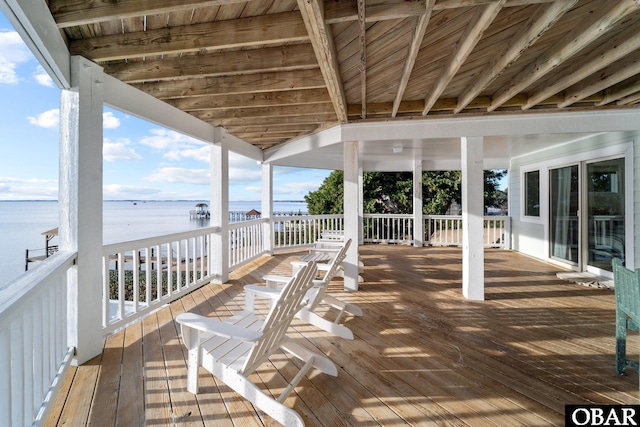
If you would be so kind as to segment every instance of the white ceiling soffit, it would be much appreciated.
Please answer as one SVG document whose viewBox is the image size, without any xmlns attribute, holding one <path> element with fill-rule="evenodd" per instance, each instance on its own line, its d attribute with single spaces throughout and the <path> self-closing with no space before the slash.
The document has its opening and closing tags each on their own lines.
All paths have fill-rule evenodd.
<svg viewBox="0 0 640 427">
<path fill-rule="evenodd" d="M 488 117 L 484 116 L 443 119 L 433 119 L 362 123 L 340 125 L 281 146 L 265 150 L 265 161 L 276 165 L 333 169 L 342 169 L 342 141 L 360 141 L 360 157 L 364 169 L 372 171 L 389 171 L 412 170 L 414 160 L 422 160 L 424 170 L 460 169 L 460 138 L 464 136 L 484 136 L 484 165 L 485 169 L 508 168 L 510 159 L 602 132 L 627 131 L 637 130 L 640 122 L 640 110 L 623 109 L 606 111 L 510 114 Z M 402 151 L 393 148 L 401 144 Z"/>
</svg>

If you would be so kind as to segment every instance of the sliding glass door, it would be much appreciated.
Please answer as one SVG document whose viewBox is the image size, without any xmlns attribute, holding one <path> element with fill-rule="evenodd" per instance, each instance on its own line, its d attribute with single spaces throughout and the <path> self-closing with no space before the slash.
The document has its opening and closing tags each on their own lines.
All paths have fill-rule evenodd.
<svg viewBox="0 0 640 427">
<path fill-rule="evenodd" d="M 579 169 L 578 164 L 550 170 L 550 243 L 550 256 L 573 264 L 578 265 L 580 252 L 579 213 Z"/>
<path fill-rule="evenodd" d="M 611 260 L 617 257 L 625 260 L 625 205 L 624 158 L 608 160 L 590 163 L 586 165 L 587 202 L 588 248 L 588 266 L 607 271 L 611 271 Z"/>
<path fill-rule="evenodd" d="M 551 257 L 576 266 L 578 271 L 589 270 L 596 273 L 612 272 L 611 262 L 614 257 L 625 259 L 625 185 L 624 158 L 585 162 L 549 170 L 550 195 L 549 204 L 549 253 Z"/>
</svg>

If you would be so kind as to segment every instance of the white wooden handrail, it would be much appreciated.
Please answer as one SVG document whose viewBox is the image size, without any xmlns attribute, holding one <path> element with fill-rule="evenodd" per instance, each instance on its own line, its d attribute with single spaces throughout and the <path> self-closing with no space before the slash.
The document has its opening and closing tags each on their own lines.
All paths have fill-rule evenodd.
<svg viewBox="0 0 640 427">
<path fill-rule="evenodd" d="M 0 373 L 0 426 L 10 426 L 37 425 L 46 418 L 50 402 L 71 359 L 73 349 L 68 346 L 67 333 L 67 272 L 72 267 L 76 257 L 76 252 L 57 252 L 0 290 Z"/>
</svg>

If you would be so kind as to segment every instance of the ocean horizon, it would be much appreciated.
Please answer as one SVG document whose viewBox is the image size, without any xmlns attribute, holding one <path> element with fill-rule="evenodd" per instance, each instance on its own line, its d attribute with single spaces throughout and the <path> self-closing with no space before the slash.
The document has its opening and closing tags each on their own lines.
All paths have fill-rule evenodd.
<svg viewBox="0 0 640 427">
<path fill-rule="evenodd" d="M 210 203 L 206 200 L 107 200 L 103 201 L 104 224 L 103 229 L 103 245 L 192 230 L 209 226 L 209 220 L 190 219 L 189 211 L 194 209 L 196 203 Z M 42 233 L 59 226 L 57 200 L 0 200 L 0 284 L 0 288 L 17 278 L 25 272 L 25 253 L 27 249 L 32 253 L 39 255 L 44 253 L 45 239 Z M 279 200 L 274 202 L 274 212 L 307 213 L 307 207 L 305 201 Z M 229 201 L 229 210 L 233 212 L 247 212 L 253 209 L 261 211 L 261 201 Z M 53 238 L 52 244 L 57 244 L 57 238 Z"/>
</svg>

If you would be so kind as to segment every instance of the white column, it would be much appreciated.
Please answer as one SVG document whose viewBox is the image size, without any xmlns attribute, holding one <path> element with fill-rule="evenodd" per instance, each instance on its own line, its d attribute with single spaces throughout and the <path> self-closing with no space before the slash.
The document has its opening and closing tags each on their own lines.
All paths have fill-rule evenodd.
<svg viewBox="0 0 640 427">
<path fill-rule="evenodd" d="M 273 166 L 269 163 L 262 163 L 262 207 L 262 219 L 268 219 L 269 221 L 263 225 L 264 234 L 263 235 L 264 248 L 268 255 L 273 255 L 273 238 L 272 240 L 273 232 L 272 226 L 273 208 Z"/>
<path fill-rule="evenodd" d="M 424 230 L 422 216 L 423 203 L 422 194 L 422 159 L 414 159 L 413 168 L 413 245 L 416 247 L 422 247 L 424 243 Z"/>
<path fill-rule="evenodd" d="M 484 188 L 483 163 L 483 137 L 462 137 L 461 142 L 462 168 L 462 217 L 463 239 L 463 276 L 462 281 L 463 295 L 467 298 L 473 300 L 484 300 L 484 268 L 483 229 L 484 207 L 483 192 Z"/>
<path fill-rule="evenodd" d="M 229 187 L 229 150 L 225 143 L 223 138 L 215 137 L 214 142 L 211 147 L 210 178 L 211 182 L 211 226 L 220 228 L 221 232 L 213 234 L 212 241 L 212 253 L 210 265 L 215 276 L 214 283 L 224 283 L 228 281 L 229 275 Z"/>
<path fill-rule="evenodd" d="M 68 272 L 68 321 L 67 328 L 69 345 L 76 348 L 75 364 L 82 364 L 99 354 L 103 349 L 102 324 L 102 301 L 103 297 L 102 280 L 103 214 L 102 199 L 103 195 L 102 154 L 103 139 L 102 130 L 103 106 L 102 67 L 75 55 L 71 60 L 72 89 L 61 91 L 60 115 L 59 198 L 59 243 L 62 251 L 77 251 L 76 263 Z"/>
<path fill-rule="evenodd" d="M 359 160 L 358 142 L 345 142 L 343 152 L 344 174 L 344 231 L 345 241 L 351 238 L 352 242 L 349 248 L 344 263 L 344 289 L 356 291 L 358 288 L 358 277 L 359 273 L 358 262 L 359 257 L 358 250 L 360 218 L 360 208 L 357 206 L 361 199 L 360 195 L 361 187 L 359 183 Z"/>
<path fill-rule="evenodd" d="M 358 187 L 359 191 L 358 196 L 359 196 L 358 205 L 358 244 L 360 245 L 364 244 L 363 237 L 363 227 L 364 205 L 364 198 L 363 193 L 364 179 L 363 175 L 364 173 L 363 168 L 360 161 L 359 163 L 358 170 Z"/>
</svg>

